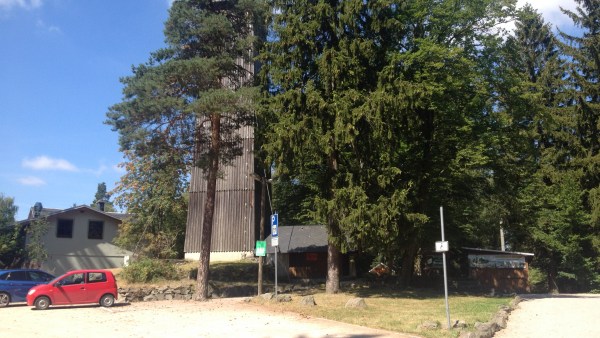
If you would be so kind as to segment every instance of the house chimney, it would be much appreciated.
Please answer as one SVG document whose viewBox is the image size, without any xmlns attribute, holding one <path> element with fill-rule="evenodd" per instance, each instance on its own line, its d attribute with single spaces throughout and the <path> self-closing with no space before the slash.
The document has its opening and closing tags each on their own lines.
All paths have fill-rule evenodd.
<svg viewBox="0 0 600 338">
<path fill-rule="evenodd" d="M 40 215 L 43 208 L 42 203 L 40 202 L 36 202 L 33 208 L 33 214 L 34 218 L 38 218 Z"/>
<path fill-rule="evenodd" d="M 104 197 L 97 201 L 97 206 L 99 210 L 104 212 L 105 210 L 105 206 L 106 204 L 109 200 L 110 197 L 107 193 Z"/>
</svg>

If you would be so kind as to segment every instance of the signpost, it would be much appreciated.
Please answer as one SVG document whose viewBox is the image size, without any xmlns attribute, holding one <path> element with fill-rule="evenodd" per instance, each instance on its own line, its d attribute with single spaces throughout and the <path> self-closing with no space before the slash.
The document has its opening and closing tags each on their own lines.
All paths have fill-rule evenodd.
<svg viewBox="0 0 600 338">
<path fill-rule="evenodd" d="M 266 256 L 266 241 L 256 241 L 255 255 L 261 257 L 262 257 Z"/>
<path fill-rule="evenodd" d="M 277 273 L 278 265 L 277 259 L 278 255 L 278 215 L 279 214 L 275 213 L 271 216 L 271 232 L 272 240 L 271 245 L 274 247 L 275 251 L 275 296 L 277 296 L 277 291 L 278 287 L 277 282 L 278 282 L 277 278 L 278 272 Z"/>
<path fill-rule="evenodd" d="M 444 232 L 443 208 L 444 207 L 440 207 L 441 232 L 441 237 L 442 241 L 437 241 L 435 247 L 437 252 L 442 252 L 443 258 L 443 266 L 445 297 L 445 303 L 447 319 L 448 330 L 452 329 L 451 328 L 450 323 L 450 318 L 448 300 L 447 274 L 446 269 L 446 253 L 449 249 L 449 245 L 447 241 L 445 241 Z"/>
</svg>

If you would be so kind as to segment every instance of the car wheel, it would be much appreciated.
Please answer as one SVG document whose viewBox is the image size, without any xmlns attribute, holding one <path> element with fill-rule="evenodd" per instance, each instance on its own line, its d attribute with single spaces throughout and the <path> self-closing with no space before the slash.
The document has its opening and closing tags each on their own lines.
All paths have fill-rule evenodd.
<svg viewBox="0 0 600 338">
<path fill-rule="evenodd" d="M 49 298 L 45 296 L 41 296 L 36 299 L 34 303 L 36 309 L 40 310 L 44 310 L 48 308 L 50 304 L 50 300 Z"/>
<path fill-rule="evenodd" d="M 10 298 L 9 294 L 4 292 L 0 292 L 0 307 L 7 307 L 10 302 Z"/>
<path fill-rule="evenodd" d="M 100 300 L 100 305 L 104 307 L 111 307 L 114 303 L 114 296 L 111 294 L 106 294 L 102 296 Z"/>
</svg>

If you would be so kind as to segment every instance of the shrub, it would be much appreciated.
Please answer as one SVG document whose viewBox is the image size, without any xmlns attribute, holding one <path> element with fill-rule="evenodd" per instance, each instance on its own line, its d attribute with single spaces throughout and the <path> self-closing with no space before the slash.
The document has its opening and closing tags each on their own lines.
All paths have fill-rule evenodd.
<svg viewBox="0 0 600 338">
<path fill-rule="evenodd" d="M 163 260 L 144 258 L 132 262 L 129 266 L 123 268 L 122 272 L 120 273 L 120 277 L 130 283 L 145 283 L 154 282 L 160 280 L 176 280 L 180 277 L 177 269 L 175 265 L 167 261 Z"/>
<path fill-rule="evenodd" d="M 547 277 L 540 269 L 529 267 L 529 282 L 531 289 L 531 293 L 544 293 L 548 292 L 548 288 Z"/>
</svg>

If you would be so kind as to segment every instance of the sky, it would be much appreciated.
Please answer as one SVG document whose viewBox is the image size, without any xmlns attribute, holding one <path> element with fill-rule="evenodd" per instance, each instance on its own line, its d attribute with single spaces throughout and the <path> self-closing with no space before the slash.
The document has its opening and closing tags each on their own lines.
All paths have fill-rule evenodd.
<svg viewBox="0 0 600 338">
<path fill-rule="evenodd" d="M 118 79 L 131 74 L 131 66 L 146 62 L 152 52 L 164 46 L 163 26 L 172 0 L 0 0 L 0 143 L 0 194 L 14 198 L 14 204 L 18 207 L 17 220 L 25 220 L 31 207 L 38 201 L 48 208 L 63 208 L 92 203 L 99 183 L 105 182 L 109 191 L 113 189 L 124 171 L 118 166 L 123 160 L 118 143 L 118 134 L 104 123 L 109 107 L 121 101 L 123 87 Z M 573 10 L 575 6 L 574 0 L 530 0 L 531 5 L 543 14 L 546 21 L 563 30 L 570 31 L 571 21 L 559 11 L 559 6 Z M 521 6 L 526 1 L 519 0 Z"/>
</svg>

